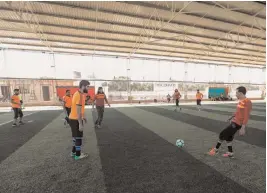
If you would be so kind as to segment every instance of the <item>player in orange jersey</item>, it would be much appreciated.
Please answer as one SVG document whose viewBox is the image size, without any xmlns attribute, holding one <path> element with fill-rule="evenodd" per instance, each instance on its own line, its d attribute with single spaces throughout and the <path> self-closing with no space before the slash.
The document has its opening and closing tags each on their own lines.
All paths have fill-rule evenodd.
<svg viewBox="0 0 267 193">
<path fill-rule="evenodd" d="M 78 160 L 86 157 L 89 155 L 81 153 L 81 149 L 82 143 L 83 133 L 84 123 L 86 123 L 85 114 L 85 97 L 84 93 L 88 93 L 88 90 L 90 86 L 90 82 L 86 80 L 82 80 L 79 84 L 79 90 L 75 92 L 72 98 L 71 113 L 70 111 L 69 120 L 69 124 L 71 128 L 73 140 L 73 146 L 71 155 L 73 156 L 75 160 Z"/>
<path fill-rule="evenodd" d="M 236 89 L 236 96 L 239 100 L 236 111 L 234 115 L 234 116 L 229 119 L 230 123 L 228 127 L 227 127 L 221 132 L 219 136 L 219 140 L 217 143 L 216 147 L 211 149 L 208 153 L 209 155 L 213 156 L 218 153 L 218 150 L 224 140 L 225 142 L 226 140 L 228 148 L 228 152 L 222 155 L 225 157 L 233 157 L 232 141 L 233 141 L 235 134 L 238 130 L 240 135 L 244 135 L 245 133 L 245 129 L 249 119 L 250 113 L 252 109 L 252 105 L 251 101 L 247 98 L 246 97 L 246 88 L 242 86 L 241 86 Z"/>
<path fill-rule="evenodd" d="M 14 94 L 11 98 L 11 105 L 14 112 L 14 119 L 13 124 L 12 126 L 14 127 L 18 125 L 19 123 L 19 125 L 24 124 L 22 120 L 23 116 L 23 113 L 21 107 L 22 109 L 21 105 L 23 104 L 23 101 L 20 99 L 19 94 L 19 89 L 14 89 Z M 17 125 L 17 120 L 19 117 L 19 122 Z"/>
<path fill-rule="evenodd" d="M 179 105 L 179 101 L 181 97 L 181 95 L 179 91 L 177 90 L 179 89 L 175 89 L 175 91 L 173 95 L 173 99 L 175 99 L 176 103 L 176 107 L 174 111 L 177 111 L 178 106 L 179 107 L 181 111 L 181 107 Z"/>
<path fill-rule="evenodd" d="M 95 123 L 95 127 L 100 128 L 101 128 L 101 124 L 103 119 L 104 113 L 105 102 L 107 103 L 110 108 L 110 105 L 104 92 L 102 87 L 99 87 L 96 95 L 95 96 L 93 103 L 92 109 L 94 109 L 94 103 L 96 103 L 96 108 L 98 113 L 98 117 Z"/>
<path fill-rule="evenodd" d="M 70 90 L 66 90 L 66 94 L 63 98 L 63 109 L 65 113 L 66 116 L 65 119 L 64 125 L 69 124 L 69 115 L 71 111 L 72 102 L 72 98 L 71 95 Z"/>
<path fill-rule="evenodd" d="M 201 106 L 201 101 L 203 97 L 203 94 L 199 92 L 201 91 L 197 90 L 196 97 L 197 107 L 198 105 L 198 109 L 200 112 Z"/>
</svg>

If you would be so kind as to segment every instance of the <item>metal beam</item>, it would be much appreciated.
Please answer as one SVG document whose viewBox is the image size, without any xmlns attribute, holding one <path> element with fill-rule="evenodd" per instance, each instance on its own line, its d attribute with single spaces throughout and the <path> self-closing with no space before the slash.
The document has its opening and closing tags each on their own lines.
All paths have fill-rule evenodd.
<svg viewBox="0 0 267 193">
<path fill-rule="evenodd" d="M 203 57 L 203 55 L 197 54 L 194 55 L 196 56 L 192 59 L 204 60 L 216 62 L 216 61 L 221 62 L 238 63 L 242 63 L 258 65 L 262 65 L 265 63 L 261 63 L 253 62 L 247 60 L 241 59 L 242 62 L 239 62 L 234 59 L 230 59 L 235 61 L 224 60 L 222 59 L 218 60 L 219 57 L 207 56 L 209 58 L 200 58 L 201 56 Z M 156 52 L 160 52 L 160 54 L 150 53 L 146 53 L 138 52 L 137 54 L 147 55 L 162 56 L 170 57 L 175 58 L 179 57 L 181 58 L 190 59 L 192 58 L 189 53 L 188 55 L 190 56 L 184 56 L 186 55 L 180 56 L 170 56 L 167 54 L 163 54 L 163 52 L 159 51 Z M 54 44 L 53 48 L 76 50 L 85 51 L 91 51 L 94 49 L 87 48 L 89 49 L 85 49 L 76 47 L 75 48 L 62 46 L 55 46 Z M 126 51 L 122 50 L 116 51 L 116 47 L 117 48 L 119 47 L 110 46 L 105 46 L 105 48 L 108 47 L 112 48 L 110 49 L 112 50 L 104 49 L 100 49 L 99 46 L 97 50 L 101 51 L 114 52 L 129 53 L 129 51 Z M 23 44 L 24 46 L 41 47 L 46 48 L 41 45 L 27 44 Z M 18 43 L 4 43 L 7 44 L 14 45 L 18 45 Z M 145 49 L 141 49 L 139 50 L 148 51 Z M 184 53 L 176 53 L 179 54 L 186 54 Z"/>
<path fill-rule="evenodd" d="M 13 10 L 13 11 L 20 20 L 24 22 L 31 31 L 33 31 L 43 44 L 44 45 L 52 52 L 53 52 L 50 45 L 48 44 L 45 36 L 39 26 L 38 18 L 36 18 L 36 16 L 33 12 L 33 10 L 30 3 L 25 1 L 19 2 L 19 8 L 18 10 L 13 7 L 13 3 L 15 3 L 11 1 L 9 2 L 5 2 L 3 3 L 7 4 L 10 9 Z M 26 18 L 21 15 L 25 14 L 30 17 L 26 19 Z M 27 4 L 28 5 L 28 9 L 24 9 L 24 8 Z"/>
<path fill-rule="evenodd" d="M 168 8 L 164 7 L 163 7 L 159 5 L 152 4 L 146 1 L 123 1 L 123 2 L 128 4 L 141 6 L 149 8 L 154 8 L 167 11 L 171 11 Z M 207 19 L 208 19 L 218 22 L 218 21 L 221 22 L 227 23 L 235 25 L 240 25 L 240 23 L 228 21 L 228 20 L 219 19 L 214 17 L 208 16 L 204 17 Z M 188 12 L 183 13 L 186 15 L 187 15 L 199 17 L 200 17 L 202 16 L 196 13 Z M 245 27 L 249 27 L 250 29 L 250 25 L 244 25 Z M 201 2 L 196 2 L 199 3 Z M 248 16 L 250 16 L 249 14 Z"/>
<path fill-rule="evenodd" d="M 101 57 L 118 58 L 122 58 L 126 59 L 128 58 L 127 55 L 123 56 L 124 55 L 117 55 L 122 53 L 120 53 L 110 54 L 87 53 L 77 52 L 60 51 L 56 51 L 53 53 L 66 54 L 75 55 L 88 56 Z M 156 58 L 146 57 L 149 55 L 141 54 L 139 55 L 144 55 L 144 57 L 134 56 L 133 55 L 132 59 L 139 59 L 146 60 L 159 61 L 178 62 L 184 62 L 185 60 L 174 59 L 170 59 Z M 260 68 L 262 69 L 263 68 L 267 66 L 263 65 L 251 65 L 240 63 L 235 63 L 237 64 L 232 64 L 232 66 L 243 67 Z M 47 51 L 42 50 L 23 48 L 25 49 L 15 48 L 8 48 L 7 50 L 29 51 L 34 52 L 38 52 L 46 53 Z M 204 62 L 198 61 L 197 64 L 212 65 L 216 65 L 213 63 L 210 63 L 207 61 Z M 227 66 L 230 64 L 228 63 L 221 63 L 219 64 L 215 64 L 221 66 Z M 157 55 L 156 57 L 158 57 Z"/>
<path fill-rule="evenodd" d="M 67 41 L 69 40 L 57 41 L 59 40 L 53 41 L 55 40 L 49 40 L 49 38 L 48 38 L 47 42 L 52 44 L 51 45 L 54 43 L 72 44 L 74 48 L 77 45 L 81 45 L 86 46 L 90 45 L 101 46 L 106 46 L 108 47 L 113 46 L 115 47 L 113 44 L 103 43 L 96 43 L 96 41 L 94 41 L 94 43 Z M 234 55 L 236 54 L 230 55 L 218 55 L 218 53 L 214 52 L 212 54 L 208 55 L 197 53 L 198 50 L 196 48 L 195 52 L 197 55 L 202 56 L 215 57 L 220 58 L 231 59 L 242 59 L 250 61 L 261 62 L 265 62 L 261 60 L 258 61 L 250 57 L 248 57 L 246 55 L 242 55 L 247 57 L 244 58 L 241 58 L 240 55 Z M 11 43 L 22 45 L 30 45 L 27 43 L 21 43 L 18 41 L 24 40 L 37 41 L 40 39 L 36 38 L 23 38 L 18 37 L 2 36 L 0 34 L 0 40 L 3 39 L 2 42 L 8 44 L 9 41 L 7 40 L 11 39 L 17 41 Z M 170 50 L 166 50 L 158 49 L 152 47 L 150 48 L 145 48 L 141 50 L 158 51 L 160 51 L 169 53 L 180 54 L 192 54 L 192 53 L 185 50 L 175 51 Z M 116 47 L 120 48 L 132 49 L 132 46 L 128 46 L 116 45 Z M 260 58 L 265 60 L 265 57 L 262 57 Z M 91 40 L 94 40 L 92 37 Z"/>
<path fill-rule="evenodd" d="M 62 28 L 67 29 L 72 29 L 82 31 L 88 31 L 95 32 L 95 29 L 86 27 L 74 27 L 63 25 L 51 24 L 47 23 L 43 23 L 39 22 L 39 25 L 42 26 L 46 26 L 51 28 L 54 27 Z M 123 32 L 109 31 L 97 29 L 98 32 L 107 33 L 107 37 L 109 33 L 110 34 L 119 34 L 123 35 L 139 37 L 137 34 L 128 32 Z M 9 19 L 1 19 L 0 17 L 0 20 L 10 23 L 19 24 L 23 24 L 23 22 L 17 20 Z M 176 40 L 178 39 L 171 37 L 173 38 L 169 37 L 168 38 L 159 36 L 155 36 L 155 38 L 162 40 L 178 41 Z M 221 46 L 214 43 L 214 44 L 207 43 L 203 42 L 201 42 L 201 44 L 209 46 L 212 45 L 224 48 L 224 46 Z M 206 37 L 204 36 L 188 36 L 187 34 L 187 37 L 194 37 L 199 38 L 197 37 L 209 39 L 211 41 L 216 39 Z M 265 46 L 257 44 L 251 43 L 243 43 L 247 45 L 258 46 L 264 48 L 265 48 Z M 238 48 L 241 50 L 244 50 L 255 51 L 255 50 L 242 48 Z M 185 42 L 191 43 L 195 43 L 197 41 L 193 41 L 185 40 Z M 265 51 L 262 51 L 258 49 L 256 50 L 263 53 L 265 53 Z M 26 33 L 29 31 L 18 30 Z M 226 41 L 222 38 L 223 41 L 231 43 L 231 41 Z M 234 47 L 230 46 L 230 48 L 236 48 L 236 46 Z M 45 34 L 47 31 L 43 30 Z M 13 29 L 9 29 L 14 31 L 16 31 Z M 177 36 L 179 36 L 178 32 L 177 34 L 176 32 Z M 152 43 L 154 42 L 150 42 L 150 44 Z M 75 36 L 76 35 L 72 36 L 75 37 Z M 198 42 L 197 42 L 198 44 L 200 43 Z"/>
<path fill-rule="evenodd" d="M 74 20 L 72 19 L 83 21 L 88 21 L 95 22 L 95 20 L 94 19 L 84 18 L 78 18 L 73 16 L 69 16 L 60 14 L 54 14 L 39 12 L 35 12 L 35 14 L 42 16 L 48 16 L 61 18 L 70 19 Z M 145 19 L 149 20 L 149 17 L 126 13 L 120 13 L 118 12 L 101 9 L 98 9 L 98 12 L 101 13 L 107 13 L 121 16 L 125 16 L 132 17 L 133 19 L 137 18 L 141 19 Z M 80 9 L 90 11 L 95 11 L 95 9 L 94 8 L 69 5 L 57 2 L 53 2 L 49 1 L 51 2 L 35 2 L 35 3 L 51 5 L 56 5 L 65 7 L 72 8 Z M 195 24 L 195 28 L 197 28 L 200 30 L 204 30 L 202 29 L 215 31 L 220 32 L 224 32 L 222 33 L 228 32 L 227 30 L 223 30 L 215 28 L 205 27 Z M 120 23 L 121 22 L 110 21 L 100 20 L 99 18 L 98 22 L 101 23 L 113 24 L 125 26 L 135 26 L 133 25 L 128 25 Z M 169 23 L 176 25 L 180 25 L 188 26 L 188 23 L 181 21 L 172 21 Z M 0 8 L 0 10 L 13 11 L 6 8 Z M 166 20 L 162 19 L 163 22 L 169 22 Z M 257 36 L 256 37 L 262 38 L 263 40 L 263 37 Z M 161 31 L 167 32 L 165 29 Z M 245 35 L 241 33 L 240 33 L 239 35 Z M 139 28 L 141 27 L 142 29 L 142 26 L 139 26 Z M 236 33 L 234 34 L 238 35 L 238 33 Z"/>
<path fill-rule="evenodd" d="M 51 14 L 41 13 L 35 12 L 35 15 L 42 16 L 54 17 L 58 18 L 75 20 L 76 21 L 91 22 L 95 23 L 95 19 L 89 19 L 79 18 L 68 16 L 64 16 L 56 14 Z M 118 22 L 110 22 L 97 19 L 99 20 L 97 22 L 100 24 L 104 24 L 111 25 L 111 24 L 115 26 L 122 27 L 135 28 L 140 30 L 144 29 L 142 25 L 129 24 L 125 24 Z M 187 35 L 190 35 L 200 37 L 207 38 L 211 40 L 217 39 L 217 37 L 218 37 L 222 37 L 220 36 L 214 37 L 216 36 L 210 37 L 212 36 L 202 35 L 196 34 L 189 31 L 187 31 Z M 164 29 L 160 30 L 163 32 L 176 34 L 178 34 L 174 36 L 176 37 L 181 35 L 181 32 L 177 33 L 177 30 Z M 61 25 L 57 25 L 49 23 L 43 22 L 39 22 L 39 24 L 52 26 L 63 27 L 67 27 L 71 28 L 71 26 Z M 1 20 L 9 22 L 12 22 L 21 23 L 19 20 L 3 18 L 1 18 Z M 246 41 L 240 40 L 240 42 L 245 43 L 251 45 L 257 45 L 261 46 L 261 45 Z M 13 11 L 6 8 L 0 8 L 0 11 Z M 232 42 L 231 41 L 231 39 L 223 38 L 220 40 Z M 155 38 L 164 39 L 162 38 L 166 39 L 166 37 L 163 37 L 155 36 Z M 240 34 L 236 34 L 239 35 L 241 37 L 246 38 L 246 35 L 242 36 L 241 32 Z M 74 27 L 78 29 L 82 29 L 85 27 Z M 264 40 L 266 38 L 260 38 Z M 148 30 L 152 30 L 150 29 L 145 29 Z M 207 29 L 205 28 L 205 30 L 209 30 Z M 119 32 L 117 33 L 121 33 L 123 32 Z M 203 30 L 203 29 L 204 28 L 200 29 Z M 189 26 L 184 26 L 187 27 Z"/>
<path fill-rule="evenodd" d="M 62 34 L 52 33 L 48 33 L 46 32 L 47 37 L 49 41 L 57 42 L 62 43 L 70 43 L 88 45 L 86 42 L 87 40 L 91 40 L 95 38 L 96 37 L 90 36 L 79 36 Z M 184 48 L 193 50 L 197 51 L 201 48 L 195 48 L 188 46 L 182 46 L 166 44 L 160 44 L 154 43 L 149 45 L 154 46 L 158 46 L 169 48 L 178 48 L 182 49 Z M 112 41 L 126 43 L 130 43 L 134 44 L 135 42 L 136 41 L 127 40 L 123 40 L 108 38 L 99 38 L 97 37 L 98 40 L 108 41 Z M 0 35 L 0 37 L 5 38 L 17 38 L 25 40 L 38 40 L 36 39 L 31 37 L 27 37 L 27 38 L 14 35 L 10 35 L 6 36 L 4 35 Z M 249 54 L 247 53 L 237 53 L 233 52 L 231 53 L 224 51 L 223 53 L 231 55 L 247 56 Z M 51 40 L 50 36 L 55 36 L 55 39 L 58 37 L 64 37 L 67 39 L 62 41 L 59 40 Z M 265 53 L 261 53 L 264 55 L 260 56 L 256 51 L 255 54 L 253 51 L 252 56 L 256 57 L 265 58 L 266 58 Z M 80 40 L 79 42 L 75 41 L 69 41 L 68 39 L 69 37 L 76 38 L 81 38 L 84 40 Z M 12 30 L 4 30 L 0 28 L 0 31 L 13 32 Z M 203 48 L 200 49 L 207 52 L 210 50 Z M 30 35 L 32 33 L 30 32 L 24 32 L 22 33 L 26 33 Z M 194 44 L 195 46 L 198 44 Z M 241 51 L 240 50 L 236 50 L 237 51 Z M 81 41 L 83 42 L 81 43 L 80 41 Z M 256 54 L 257 53 L 257 55 L 253 55 Z M 234 52 L 235 50 L 233 49 Z"/>
<path fill-rule="evenodd" d="M 254 15 L 250 13 L 241 8 L 232 8 L 234 9 L 230 8 L 226 8 L 229 9 L 234 12 L 241 13 L 245 14 L 249 16 L 253 16 Z M 198 1 L 198 3 L 209 5 L 214 5 L 218 7 L 220 6 L 217 5 L 213 3 L 215 2 L 211 1 Z M 262 19 L 266 19 L 266 17 L 258 15 L 257 16 L 257 17 Z M 249 1 L 252 3 L 253 3 L 253 1 Z"/>
<path fill-rule="evenodd" d="M 207 84 L 214 84 L 214 82 L 200 82 L 186 81 L 188 82 L 181 81 L 177 81 L 171 80 L 173 81 L 166 81 L 148 80 L 131 80 L 131 82 L 143 82 L 152 83 L 156 82 L 169 83 L 184 83 Z M 26 78 L 7 77 L 0 77 L 0 79 L 7 80 L 42 80 L 51 80 L 51 78 L 30 78 L 24 77 Z M 246 84 L 250 85 L 261 86 L 266 84 L 252 83 L 236 83 L 220 82 L 215 83 L 218 84 L 227 84 L 242 85 L 246 85 Z M 122 80 L 106 79 L 90 79 L 91 82 L 98 81 L 102 81 L 110 82 L 114 81 L 119 82 L 123 82 L 126 80 Z M 59 81 L 62 80 L 80 81 L 80 79 L 55 79 Z"/>
<path fill-rule="evenodd" d="M 145 44 L 148 42 L 150 42 L 150 41 L 153 37 L 157 35 L 157 33 L 163 29 L 164 27 L 165 26 L 172 21 L 180 14 L 181 14 L 184 9 L 191 4 L 191 0 L 190 2 L 185 4 L 185 2 L 183 8 L 179 10 L 179 11 L 175 13 L 175 15 L 170 18 L 167 22 L 163 22 L 165 23 L 158 29 L 154 31 L 153 35 L 151 35 L 147 41 L 142 41 L 136 49 L 132 49 L 134 50 L 129 54 L 129 58 L 130 57 L 136 52 Z"/>
<path fill-rule="evenodd" d="M 226 35 L 229 34 L 231 34 L 234 29 L 230 30 L 230 31 L 226 33 Z M 257 14 L 262 10 L 259 11 L 253 15 L 254 17 L 258 15 Z M 243 26 L 244 21 L 238 26 L 241 27 L 242 30 L 242 24 Z M 220 41 L 222 37 L 221 37 L 216 40 L 216 41 Z M 226 48 L 227 50 L 227 47 Z"/>
</svg>

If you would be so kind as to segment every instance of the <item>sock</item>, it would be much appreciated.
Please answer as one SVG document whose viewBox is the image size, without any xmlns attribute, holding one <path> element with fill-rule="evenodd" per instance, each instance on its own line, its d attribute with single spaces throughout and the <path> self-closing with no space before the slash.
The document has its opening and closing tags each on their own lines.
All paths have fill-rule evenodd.
<svg viewBox="0 0 267 193">
<path fill-rule="evenodd" d="M 81 154 L 81 146 L 77 146 L 75 147 L 76 149 L 76 156 L 80 156 Z"/>
<path fill-rule="evenodd" d="M 72 153 L 75 153 L 76 151 L 76 149 L 75 144 L 76 140 L 77 139 L 73 138 L 73 142 Z"/>
<path fill-rule="evenodd" d="M 232 145 L 232 141 L 227 141 L 228 152 L 233 153 Z"/>
<path fill-rule="evenodd" d="M 228 146 L 228 152 L 233 153 L 232 146 L 230 146 L 232 145 Z"/>
<path fill-rule="evenodd" d="M 76 152 L 76 156 L 80 156 L 81 154 L 81 149 L 82 141 L 81 137 L 76 137 L 75 146 Z"/>
<path fill-rule="evenodd" d="M 16 124 L 17 123 L 17 119 L 14 119 L 13 124 Z"/>
<path fill-rule="evenodd" d="M 216 147 L 217 151 L 219 149 L 222 143 L 220 142 L 222 141 L 218 141 Z"/>
</svg>

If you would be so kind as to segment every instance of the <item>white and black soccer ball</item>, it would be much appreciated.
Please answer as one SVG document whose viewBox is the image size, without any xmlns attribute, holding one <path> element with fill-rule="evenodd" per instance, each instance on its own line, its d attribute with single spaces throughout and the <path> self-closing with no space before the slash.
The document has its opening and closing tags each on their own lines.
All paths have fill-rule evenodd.
<svg viewBox="0 0 267 193">
<path fill-rule="evenodd" d="M 176 146 L 180 148 L 182 148 L 184 145 L 184 140 L 180 139 L 177 139 L 176 142 Z"/>
</svg>

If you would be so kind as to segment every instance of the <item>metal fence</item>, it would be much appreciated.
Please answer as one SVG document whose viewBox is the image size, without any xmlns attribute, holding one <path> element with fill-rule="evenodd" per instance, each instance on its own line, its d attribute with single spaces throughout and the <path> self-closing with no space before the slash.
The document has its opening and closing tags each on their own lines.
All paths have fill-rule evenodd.
<svg viewBox="0 0 267 193">
<path fill-rule="evenodd" d="M 234 84 L 218 83 L 208 83 L 186 82 L 166 81 L 162 82 L 156 81 L 135 81 L 123 78 L 119 78 L 112 80 L 90 80 L 92 86 L 98 87 L 102 86 L 109 100 L 114 103 L 121 103 L 137 101 L 148 101 L 156 99 L 158 101 L 166 101 L 167 95 L 172 95 L 176 88 L 180 91 L 182 98 L 186 100 L 195 99 L 196 90 L 198 89 L 204 94 L 204 99 L 208 99 L 208 87 L 229 87 L 229 96 L 235 98 L 235 89 L 241 85 L 246 87 L 248 91 L 247 93 L 247 97 L 252 98 L 265 98 L 266 92 L 266 86 L 262 84 L 258 84 L 238 83 Z M 58 102 L 59 99 L 57 95 L 56 88 L 58 86 L 78 86 L 79 80 L 66 80 L 44 79 L 14 79 L 0 78 L 0 103 L 5 104 L 10 103 L 10 98 L 15 88 L 19 88 L 23 99 L 25 103 L 52 103 Z"/>
</svg>

